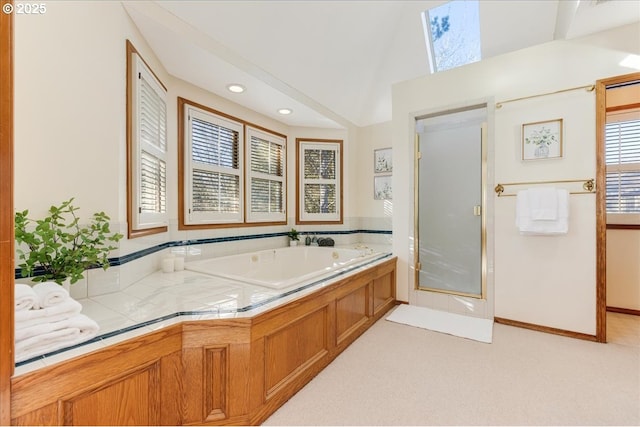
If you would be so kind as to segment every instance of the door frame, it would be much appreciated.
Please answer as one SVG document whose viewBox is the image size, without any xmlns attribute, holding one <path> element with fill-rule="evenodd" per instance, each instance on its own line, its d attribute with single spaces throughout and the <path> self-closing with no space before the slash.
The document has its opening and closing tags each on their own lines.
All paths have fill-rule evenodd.
<svg viewBox="0 0 640 427">
<path fill-rule="evenodd" d="M 607 311 L 606 296 L 606 234 L 607 230 L 606 217 L 606 173 L 605 150 L 606 98 L 606 90 L 607 86 L 628 82 L 640 80 L 640 72 L 622 75 L 596 81 L 595 87 L 596 97 L 596 342 L 606 343 L 606 315 Z"/>
<path fill-rule="evenodd" d="M 0 300 L 0 425 L 11 425 L 11 380 L 14 370 L 14 248 L 13 203 L 13 50 L 13 13 L 1 13 L 0 18 L 0 75 L 4 77 L 0 82 L 0 292 L 2 296 Z M 13 5 L 13 0 L 4 1 L 2 6 Z"/>
<path fill-rule="evenodd" d="M 413 226 L 414 249 L 413 254 L 413 291 L 432 292 L 442 294 L 472 298 L 478 300 L 487 300 L 487 266 L 488 262 L 487 249 L 487 199 L 488 167 L 488 139 L 489 103 L 485 102 L 480 104 L 473 104 L 463 107 L 414 116 L 414 128 L 419 120 L 435 117 L 444 116 L 477 109 L 485 109 L 485 116 L 481 126 L 481 234 L 481 290 L 480 295 L 425 287 L 420 287 L 419 276 L 421 268 L 419 259 L 419 163 L 421 156 L 419 150 L 419 132 L 414 131 L 414 169 L 413 176 L 414 180 L 413 191 L 414 195 Z"/>
</svg>

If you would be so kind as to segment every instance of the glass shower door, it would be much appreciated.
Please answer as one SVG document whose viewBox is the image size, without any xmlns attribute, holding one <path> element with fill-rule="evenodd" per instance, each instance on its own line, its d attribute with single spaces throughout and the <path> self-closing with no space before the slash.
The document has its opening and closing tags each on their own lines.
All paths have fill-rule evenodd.
<svg viewBox="0 0 640 427">
<path fill-rule="evenodd" d="M 469 112 L 463 112 L 459 118 L 451 117 L 443 123 L 439 120 L 422 119 L 417 125 L 423 130 L 418 134 L 417 203 L 417 240 L 416 288 L 483 298 L 483 244 L 483 136 L 482 121 L 475 119 L 469 120 Z"/>
</svg>

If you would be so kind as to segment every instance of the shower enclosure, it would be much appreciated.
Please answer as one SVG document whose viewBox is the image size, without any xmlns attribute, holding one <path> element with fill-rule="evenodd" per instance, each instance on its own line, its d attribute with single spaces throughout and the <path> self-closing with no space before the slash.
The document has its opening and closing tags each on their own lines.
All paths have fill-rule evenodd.
<svg viewBox="0 0 640 427">
<path fill-rule="evenodd" d="M 486 166 L 486 106 L 478 106 L 466 109 L 421 117 L 416 120 L 415 221 L 415 289 L 447 293 L 484 299 L 486 285 L 485 222 L 484 210 Z"/>
</svg>

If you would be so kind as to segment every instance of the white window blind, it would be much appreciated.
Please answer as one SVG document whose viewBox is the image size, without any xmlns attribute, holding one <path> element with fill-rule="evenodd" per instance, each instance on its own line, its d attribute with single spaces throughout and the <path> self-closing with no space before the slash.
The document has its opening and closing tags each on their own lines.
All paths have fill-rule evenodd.
<svg viewBox="0 0 640 427">
<path fill-rule="evenodd" d="M 286 221 L 286 139 L 276 135 L 267 133 L 251 127 L 247 127 L 247 135 L 249 151 L 249 162 L 247 200 L 248 209 L 247 222 Z"/>
<path fill-rule="evenodd" d="M 623 111 L 616 113 L 608 113 L 605 131 L 606 159 L 606 200 L 607 222 L 611 224 L 640 224 L 640 109 Z"/>
<path fill-rule="evenodd" d="M 243 184 L 242 150 L 243 144 L 243 128 L 241 124 L 186 104 L 185 109 L 186 160 L 185 175 L 186 190 L 185 216 L 187 224 L 209 224 L 243 222 L 242 188 Z"/>
<path fill-rule="evenodd" d="M 321 221 L 334 222 L 341 220 L 340 211 L 341 178 L 340 173 L 340 143 L 334 142 L 308 142 L 300 141 L 299 160 L 300 167 L 299 204 L 300 221 Z"/>
<path fill-rule="evenodd" d="M 132 210 L 133 228 L 139 230 L 168 225 L 167 208 L 167 189 L 166 185 L 167 173 L 166 167 L 167 157 L 167 127 L 166 92 L 162 86 L 137 54 L 133 54 L 134 58 L 132 78 L 134 79 L 133 90 L 132 115 L 133 137 L 133 177 L 135 200 L 135 205 Z"/>
</svg>

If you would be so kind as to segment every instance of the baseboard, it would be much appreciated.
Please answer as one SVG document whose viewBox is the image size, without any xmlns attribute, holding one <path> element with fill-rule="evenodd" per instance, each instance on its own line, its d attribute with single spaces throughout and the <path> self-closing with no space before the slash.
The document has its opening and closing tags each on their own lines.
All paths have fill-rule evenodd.
<svg viewBox="0 0 640 427">
<path fill-rule="evenodd" d="M 523 328 L 537 331 L 579 339 L 596 342 L 597 340 L 596 336 L 562 329 L 545 326 L 525 322 L 517 321 L 498 317 L 494 317 L 494 322 L 501 324 Z"/>
<path fill-rule="evenodd" d="M 626 314 L 631 315 L 640 316 L 640 310 L 630 309 L 617 307 L 613 307 L 607 306 L 606 310 L 609 312 L 612 312 Z"/>
</svg>

